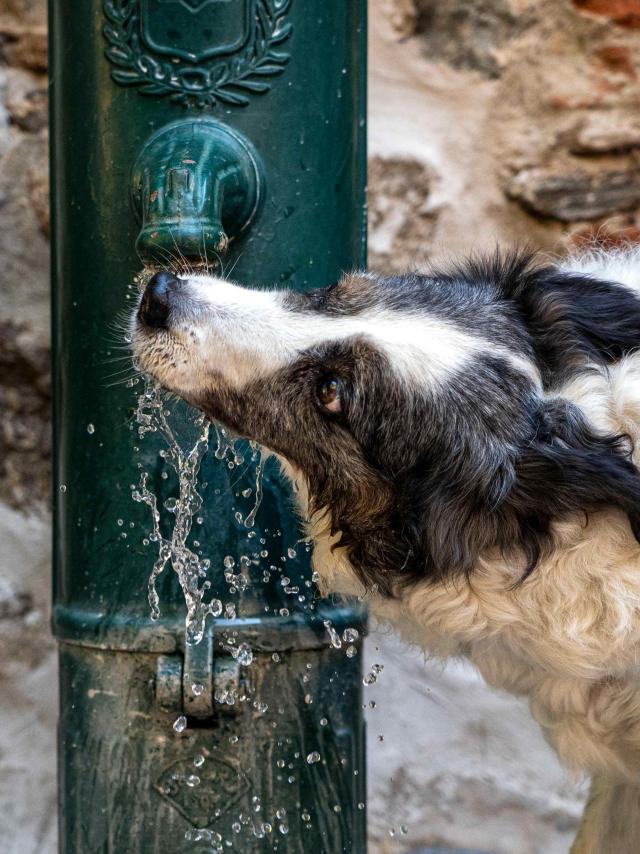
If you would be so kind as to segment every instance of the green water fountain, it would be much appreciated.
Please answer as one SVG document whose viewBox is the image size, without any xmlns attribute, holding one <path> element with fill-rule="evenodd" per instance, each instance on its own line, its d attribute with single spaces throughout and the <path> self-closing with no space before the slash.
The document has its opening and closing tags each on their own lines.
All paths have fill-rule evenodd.
<svg viewBox="0 0 640 854">
<path fill-rule="evenodd" d="M 366 2 L 356 0 L 50 0 L 53 227 L 53 327 L 55 395 L 55 554 L 53 626 L 60 648 L 60 851 L 66 854 L 174 854 L 189 851 L 364 853 L 366 849 L 364 725 L 361 698 L 363 614 L 358 608 L 319 600 L 310 579 L 309 555 L 291 508 L 291 498 L 274 465 L 265 467 L 262 503 L 253 526 L 247 528 L 237 479 L 248 476 L 236 458 L 208 451 L 198 480 L 203 504 L 191 541 L 210 562 L 211 593 L 235 607 L 208 621 L 200 644 L 185 637 L 185 599 L 170 568 L 157 579 L 161 616 L 151 620 L 146 583 L 156 555 L 148 506 L 131 498 L 143 471 L 160 507 L 168 506 L 177 488 L 158 434 L 138 435 L 135 415 L 138 386 L 112 379 L 118 348 L 113 323 L 130 311 L 136 298 L 135 275 L 172 264 L 232 270 L 234 278 L 257 288 L 276 285 L 302 290 L 334 283 L 342 272 L 365 263 L 365 86 Z M 229 556 L 245 556 L 245 584 L 230 590 L 223 567 Z M 170 418 L 189 435 L 194 415 L 177 403 Z M 335 641 L 348 629 L 350 655 Z M 255 451 L 240 447 L 246 463 Z M 237 651 L 250 648 L 252 662 Z"/>
</svg>

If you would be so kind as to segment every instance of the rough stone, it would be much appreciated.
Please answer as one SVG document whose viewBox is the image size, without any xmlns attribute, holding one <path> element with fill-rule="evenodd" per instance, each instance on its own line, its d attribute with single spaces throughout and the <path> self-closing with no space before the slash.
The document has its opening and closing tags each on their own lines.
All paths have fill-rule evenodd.
<svg viewBox="0 0 640 854">
<path fill-rule="evenodd" d="M 637 0 L 573 0 L 574 4 L 580 11 L 603 17 L 622 27 L 634 29 L 640 28 L 640 8 Z"/>
<path fill-rule="evenodd" d="M 637 66 L 638 58 L 635 51 L 624 45 L 618 44 L 604 44 L 595 51 L 594 55 L 597 61 L 600 62 L 605 69 L 616 74 L 620 74 L 631 80 L 636 80 L 638 76 L 638 70 Z"/>
<path fill-rule="evenodd" d="M 637 208 L 640 204 L 640 168 L 627 168 L 590 173 L 582 172 L 558 172 L 545 169 L 524 170 L 517 175 L 509 185 L 509 195 L 518 200 L 528 209 L 538 215 L 566 222 L 597 219 L 617 212 Z"/>
<path fill-rule="evenodd" d="M 6 88 L 7 92 L 6 107 L 11 122 L 21 129 L 30 133 L 36 133 L 46 127 L 48 123 L 48 92 L 46 78 L 28 72 L 12 69 L 7 73 Z"/>
<path fill-rule="evenodd" d="M 35 175 L 44 176 L 48 169 L 48 146 L 46 134 L 22 134 L 18 129 L 10 127 L 0 134 L 0 214 L 2 226 L 0 230 L 0 255 L 3 265 L 0 286 L 0 318 L 28 324 L 43 344 L 49 341 L 49 245 L 31 201 L 31 190 Z"/>
<path fill-rule="evenodd" d="M 640 118 L 633 114 L 629 114 L 622 111 L 608 112 L 591 112 L 580 122 L 571 145 L 571 150 L 578 154 L 604 154 L 628 151 L 640 147 Z"/>
<path fill-rule="evenodd" d="M 455 67 L 474 69 L 490 77 L 498 77 L 501 69 L 500 48 L 509 39 L 514 37 L 528 22 L 527 16 L 515 16 L 507 0 L 453 0 L 444 4 L 438 0 L 415 0 L 416 14 L 414 31 L 422 36 L 428 57 L 444 60 Z"/>
<path fill-rule="evenodd" d="M 19 26 L 4 25 L 0 24 L 0 60 L 11 66 L 16 66 L 40 73 L 47 72 L 47 35 L 45 27 L 33 28 L 26 28 Z"/>
<path fill-rule="evenodd" d="M 28 325 L 0 319 L 0 335 L 3 345 L 0 349 L 0 410 L 2 414 L 0 421 L 0 496 L 14 507 L 43 508 L 49 501 L 49 473 L 51 454 L 49 349 L 34 336 Z"/>
<path fill-rule="evenodd" d="M 50 206 L 49 201 L 50 197 L 49 174 L 48 170 L 44 171 L 38 164 L 29 170 L 28 177 L 29 194 L 32 207 L 41 231 L 44 237 L 50 239 Z"/>
<path fill-rule="evenodd" d="M 429 244 L 433 233 L 436 215 L 429 203 L 431 177 L 428 169 L 419 162 L 405 159 L 372 157 L 369 164 L 369 263 L 372 268 L 385 272 L 394 272 L 423 264 L 425 259 L 425 249 Z"/>
<path fill-rule="evenodd" d="M 0 577 L 0 620 L 20 618 L 27 614 L 33 608 L 33 603 L 32 598 L 28 592 L 20 589 L 6 579 Z"/>
<path fill-rule="evenodd" d="M 20 28 L 26 31 L 35 31 L 40 32 L 45 31 L 47 20 L 47 3 L 42 0 L 3 0 L 0 4 L 0 29 L 8 27 Z"/>
<path fill-rule="evenodd" d="M 46 519 L 29 517 L 0 504 L 0 647 L 2 651 L 0 658 L 0 834 L 2 851 L 11 854 L 34 852 L 41 854 L 56 854 L 56 813 L 55 726 L 57 711 L 56 654 L 49 628 L 50 570 L 50 522 Z M 8 612 L 2 609 L 8 591 L 11 604 Z"/>
<path fill-rule="evenodd" d="M 418 12 L 415 0 L 381 0 L 380 10 L 382 14 L 387 16 L 392 27 L 400 37 L 407 37 L 415 33 L 418 19 Z"/>
</svg>

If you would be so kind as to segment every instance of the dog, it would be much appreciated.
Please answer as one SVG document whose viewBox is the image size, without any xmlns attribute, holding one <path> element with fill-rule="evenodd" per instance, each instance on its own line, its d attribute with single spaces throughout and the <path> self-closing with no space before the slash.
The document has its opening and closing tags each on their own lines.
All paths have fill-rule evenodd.
<svg viewBox="0 0 640 854">
<path fill-rule="evenodd" d="M 640 333 L 640 249 L 607 253 L 595 251 L 557 264 L 542 264 L 519 252 L 474 259 L 447 270 L 394 276 L 355 271 L 331 287 L 306 293 L 250 289 L 212 276 L 158 272 L 150 279 L 131 321 L 132 346 L 138 368 L 203 412 L 275 453 L 292 483 L 301 514 L 315 545 L 313 561 L 323 591 L 366 596 L 374 613 L 434 656 L 470 659 L 490 685 L 525 697 L 548 740 L 569 768 L 592 775 L 591 797 L 573 851 L 577 854 L 636 854 L 640 849 Z"/>
</svg>

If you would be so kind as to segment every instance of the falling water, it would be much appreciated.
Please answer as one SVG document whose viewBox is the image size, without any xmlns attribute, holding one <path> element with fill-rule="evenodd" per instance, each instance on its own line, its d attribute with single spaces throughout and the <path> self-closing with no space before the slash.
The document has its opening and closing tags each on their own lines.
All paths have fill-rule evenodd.
<svg viewBox="0 0 640 854">
<path fill-rule="evenodd" d="M 228 617 L 235 616 L 235 606 L 229 603 L 223 610 L 223 604 L 219 598 L 207 598 L 211 589 L 211 581 L 206 579 L 210 561 L 197 554 L 188 544 L 194 520 L 203 521 L 197 515 L 203 503 L 197 484 L 200 467 L 208 447 L 212 426 L 203 414 L 196 414 L 192 422 L 196 429 L 196 439 L 183 449 L 184 436 L 178 436 L 170 420 L 171 411 L 168 407 L 167 395 L 149 378 L 145 378 L 143 392 L 138 396 L 136 415 L 138 434 L 142 440 L 149 433 L 161 435 L 167 445 L 159 454 L 176 474 L 178 482 L 178 495 L 167 499 L 161 508 L 149 484 L 149 472 L 142 472 L 138 485 L 132 485 L 132 496 L 135 501 L 147 504 L 151 511 L 153 527 L 148 539 L 157 544 L 158 554 L 149 577 L 148 592 L 152 620 L 160 617 L 160 599 L 156 587 L 157 579 L 169 564 L 176 573 L 183 592 L 187 608 L 186 621 L 188 643 L 197 643 L 202 639 L 207 616 L 219 617 L 223 612 Z M 238 511 L 235 519 L 246 528 L 253 528 L 262 497 L 262 481 L 266 456 L 255 442 L 249 442 L 253 461 L 258 460 L 255 472 L 255 488 L 244 490 L 243 495 L 254 494 L 253 506 L 246 516 Z M 244 458 L 222 427 L 213 427 L 217 436 L 217 445 L 214 452 L 216 459 L 225 460 L 229 454 L 232 459 L 227 463 L 232 468 L 243 464 Z M 225 578 L 238 589 L 244 590 L 249 581 L 242 575 L 233 575 L 234 559 L 230 555 L 225 560 Z M 171 533 L 168 538 L 162 534 L 161 517 L 162 509 L 174 516 Z M 251 561 L 243 555 L 240 559 L 241 569 Z"/>
<path fill-rule="evenodd" d="M 219 616 L 222 612 L 222 602 L 216 598 L 205 601 L 212 582 L 206 579 L 209 561 L 200 557 L 187 544 L 194 518 L 202 505 L 202 499 L 197 489 L 197 478 L 201 463 L 208 446 L 210 425 L 204 415 L 195 415 L 194 424 L 199 432 L 191 449 L 183 450 L 169 421 L 166 396 L 151 380 L 146 379 L 143 392 L 139 395 L 136 417 L 140 439 L 148 433 L 158 433 L 165 439 L 167 446 L 160 453 L 177 475 L 179 487 L 178 498 L 170 498 L 164 504 L 164 509 L 176 517 L 170 538 L 163 537 L 160 524 L 161 517 L 157 497 L 150 489 L 148 472 L 141 473 L 139 487 L 132 489 L 133 500 L 149 505 L 152 515 L 153 529 L 149 539 L 158 544 L 158 554 L 149 579 L 149 599 L 152 620 L 160 617 L 160 604 L 156 584 L 157 579 L 169 563 L 177 575 L 184 595 L 187 608 L 186 624 L 187 636 L 190 643 L 197 643 L 203 638 L 206 615 Z"/>
</svg>

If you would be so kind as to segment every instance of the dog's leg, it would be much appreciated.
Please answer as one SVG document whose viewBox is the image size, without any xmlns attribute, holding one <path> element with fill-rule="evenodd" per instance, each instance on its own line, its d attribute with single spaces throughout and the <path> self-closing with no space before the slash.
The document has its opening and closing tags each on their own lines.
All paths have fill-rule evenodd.
<svg viewBox="0 0 640 854">
<path fill-rule="evenodd" d="M 640 850 L 640 785 L 611 780 L 599 774 L 592 781 L 589 797 L 578 833 L 570 854 L 638 854 Z"/>
</svg>

